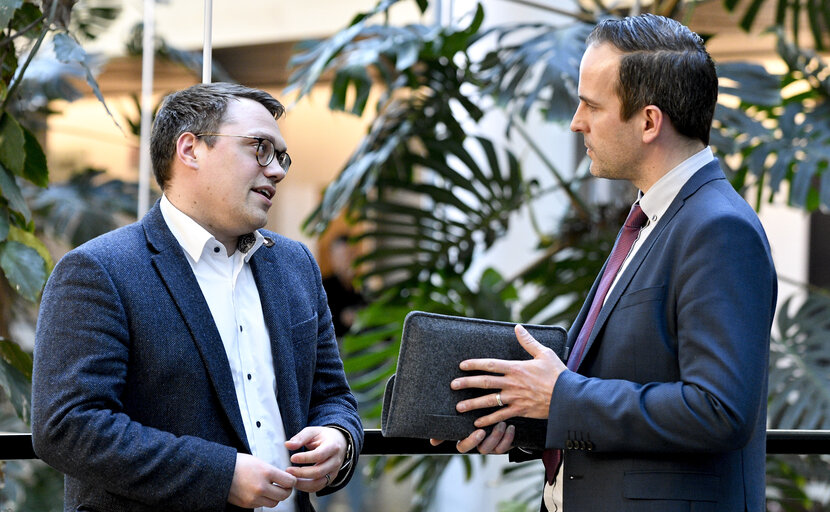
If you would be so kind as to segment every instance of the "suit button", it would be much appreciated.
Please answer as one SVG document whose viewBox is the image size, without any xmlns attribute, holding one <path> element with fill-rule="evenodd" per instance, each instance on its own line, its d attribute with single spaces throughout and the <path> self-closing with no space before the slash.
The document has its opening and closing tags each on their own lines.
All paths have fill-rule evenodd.
<svg viewBox="0 0 830 512">
<path fill-rule="evenodd" d="M 574 449 L 574 444 L 572 440 L 568 440 L 566 444 L 566 448 L 569 450 Z"/>
</svg>

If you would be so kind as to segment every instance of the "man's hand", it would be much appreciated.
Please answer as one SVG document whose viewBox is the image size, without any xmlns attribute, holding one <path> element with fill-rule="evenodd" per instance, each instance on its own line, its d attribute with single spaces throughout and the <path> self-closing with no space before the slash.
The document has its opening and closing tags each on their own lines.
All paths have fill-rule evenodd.
<svg viewBox="0 0 830 512">
<path fill-rule="evenodd" d="M 513 417 L 522 417 L 542 419 L 548 418 L 551 398 L 556 380 L 561 373 L 567 369 L 565 365 L 552 350 L 540 344 L 520 325 L 516 325 L 515 332 L 519 343 L 534 359 L 523 361 L 510 361 L 494 359 L 473 359 L 462 361 L 459 367 L 465 371 L 482 371 L 503 376 L 481 375 L 459 378 L 452 381 L 451 388 L 457 390 L 470 388 L 493 389 L 494 393 L 459 402 L 456 407 L 459 412 L 464 412 L 485 408 L 499 407 L 496 411 L 475 421 L 475 426 L 481 428 L 501 422 Z M 474 441 L 469 437 L 463 441 L 465 447 Z"/>
<path fill-rule="evenodd" d="M 316 492 L 328 486 L 330 482 L 335 481 L 340 468 L 344 464 L 348 442 L 343 433 L 336 429 L 328 427 L 306 427 L 284 444 L 288 449 L 294 451 L 306 446 L 308 451 L 296 453 L 291 456 L 291 464 L 302 464 L 306 466 L 290 466 L 285 470 L 298 479 L 295 488 L 307 492 Z"/>
<path fill-rule="evenodd" d="M 494 428 L 488 437 L 483 429 L 477 429 L 469 436 L 463 440 L 458 441 L 456 445 L 457 450 L 461 453 L 466 453 L 476 447 L 481 454 L 502 454 L 507 452 L 512 448 L 512 444 L 515 434 L 515 428 L 513 425 L 507 426 L 505 422 L 500 422 Z M 430 439 L 430 443 L 434 446 L 436 446 L 443 442 L 442 440 Z"/>
<path fill-rule="evenodd" d="M 251 455 L 243 453 L 238 453 L 232 482 L 228 499 L 228 503 L 244 508 L 273 507 L 290 495 L 297 479 L 292 475 L 278 469 Z"/>
</svg>

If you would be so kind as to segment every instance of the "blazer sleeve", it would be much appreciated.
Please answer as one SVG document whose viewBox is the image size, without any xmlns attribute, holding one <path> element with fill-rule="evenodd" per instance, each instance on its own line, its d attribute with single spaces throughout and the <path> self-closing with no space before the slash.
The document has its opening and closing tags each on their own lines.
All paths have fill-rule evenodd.
<svg viewBox="0 0 830 512">
<path fill-rule="evenodd" d="M 726 213 L 687 222 L 683 235 L 671 239 L 677 246 L 674 258 L 661 262 L 663 268 L 648 267 L 648 258 L 638 272 L 664 273 L 666 286 L 665 315 L 654 313 L 653 304 L 620 312 L 613 325 L 610 318 L 600 335 L 602 344 L 617 344 L 631 350 L 643 346 L 675 352 L 677 378 L 639 382 L 635 379 L 611 379 L 588 377 L 569 371 L 563 372 L 557 382 L 551 399 L 547 438 L 547 447 L 562 448 L 567 439 L 586 432 L 596 451 L 633 452 L 720 452 L 742 448 L 750 439 L 762 413 L 765 400 L 770 328 L 776 295 L 775 275 L 766 239 L 756 221 L 744 215 Z M 649 353 L 639 353 L 643 364 L 649 364 Z"/>
<path fill-rule="evenodd" d="M 324 495 L 335 491 L 345 486 L 351 478 L 355 470 L 358 457 L 363 445 L 364 433 L 361 419 L 357 410 L 357 401 L 351 391 L 345 375 L 337 341 L 319 268 L 307 247 L 303 247 L 313 272 L 318 320 L 316 355 L 316 366 L 309 408 L 308 424 L 315 426 L 337 425 L 350 433 L 353 446 L 353 456 L 351 464 L 345 470 L 345 474 L 338 474 L 331 487 L 327 487 L 316 494 Z"/>
<path fill-rule="evenodd" d="M 236 449 L 191 436 L 178 436 L 137 423 L 124 413 L 120 397 L 126 381 L 130 349 L 130 333 L 125 310 L 116 287 L 105 267 L 94 255 L 81 249 L 69 253 L 57 265 L 44 291 L 36 333 L 32 395 L 32 427 L 35 452 L 50 465 L 63 472 L 112 493 L 149 505 L 164 504 L 165 510 L 224 510 L 235 466 Z"/>
</svg>

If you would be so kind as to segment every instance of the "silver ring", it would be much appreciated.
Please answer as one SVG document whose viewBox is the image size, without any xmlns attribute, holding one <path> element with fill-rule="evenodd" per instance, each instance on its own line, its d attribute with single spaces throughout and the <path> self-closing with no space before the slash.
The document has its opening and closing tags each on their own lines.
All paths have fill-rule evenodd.
<svg viewBox="0 0 830 512">
<path fill-rule="evenodd" d="M 496 400 L 499 407 L 503 407 L 504 405 L 504 404 L 501 399 L 501 394 L 499 391 L 496 395 Z"/>
<path fill-rule="evenodd" d="M 324 476 L 326 480 L 326 486 L 327 488 L 330 484 L 330 475 L 328 473 L 324 475 Z"/>
</svg>

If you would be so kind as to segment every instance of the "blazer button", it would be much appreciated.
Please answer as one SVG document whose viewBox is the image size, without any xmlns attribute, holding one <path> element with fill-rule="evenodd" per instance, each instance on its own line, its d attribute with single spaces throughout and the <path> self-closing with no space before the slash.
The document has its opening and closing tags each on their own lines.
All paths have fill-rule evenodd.
<svg viewBox="0 0 830 512">
<path fill-rule="evenodd" d="M 566 444 L 566 448 L 569 450 L 570 450 L 574 449 L 574 445 L 573 441 L 569 439 Z"/>
</svg>

